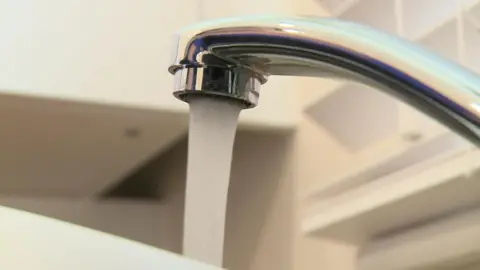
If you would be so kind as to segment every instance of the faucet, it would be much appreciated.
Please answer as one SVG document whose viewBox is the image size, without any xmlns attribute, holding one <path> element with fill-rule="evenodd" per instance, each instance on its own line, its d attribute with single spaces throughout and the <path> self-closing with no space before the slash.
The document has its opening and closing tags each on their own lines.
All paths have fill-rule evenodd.
<svg viewBox="0 0 480 270">
<path fill-rule="evenodd" d="M 480 76 L 421 47 L 371 28 L 350 22 L 329 18 L 303 17 L 286 17 L 267 15 L 236 18 L 230 18 L 200 23 L 183 29 L 176 37 L 176 50 L 174 64 L 169 67 L 169 72 L 175 75 L 175 86 L 174 95 L 181 100 L 187 102 L 199 97 L 208 96 L 238 103 L 246 109 L 257 106 L 260 92 L 260 86 L 265 83 L 270 75 L 325 77 L 347 79 L 366 84 L 385 92 L 409 104 L 440 122 L 476 145 L 480 147 Z"/>
</svg>

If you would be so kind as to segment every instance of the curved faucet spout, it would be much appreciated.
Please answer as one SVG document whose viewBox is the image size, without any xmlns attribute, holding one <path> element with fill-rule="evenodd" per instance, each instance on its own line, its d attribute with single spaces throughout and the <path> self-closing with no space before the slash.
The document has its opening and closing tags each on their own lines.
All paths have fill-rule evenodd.
<svg viewBox="0 0 480 270">
<path fill-rule="evenodd" d="M 269 75 L 332 77 L 352 80 L 373 86 L 398 98 L 435 118 L 454 131 L 480 146 L 480 78 L 475 74 L 416 45 L 370 28 L 356 24 L 335 19 L 304 17 L 287 18 L 274 16 L 252 16 L 254 17 L 233 18 L 201 23 L 184 29 L 176 38 L 177 44 L 174 63 L 168 70 L 176 76 L 175 96 L 182 100 L 186 101 L 199 95 L 212 95 L 241 102 L 247 108 L 257 106 L 260 85 L 266 82 Z"/>
</svg>

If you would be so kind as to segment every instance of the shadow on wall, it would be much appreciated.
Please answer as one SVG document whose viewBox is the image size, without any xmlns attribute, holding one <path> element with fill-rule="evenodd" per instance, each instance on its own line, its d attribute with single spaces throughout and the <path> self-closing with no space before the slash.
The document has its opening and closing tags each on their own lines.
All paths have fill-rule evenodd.
<svg viewBox="0 0 480 270">
<path fill-rule="evenodd" d="M 236 142 L 233 163 L 227 213 L 225 255 L 225 267 L 232 269 L 293 269 L 293 244 L 295 215 L 294 214 L 293 159 L 293 135 L 285 135 L 239 133 Z"/>
<path fill-rule="evenodd" d="M 237 135 L 234 155 L 227 213 L 225 255 L 225 267 L 232 270 L 239 269 L 292 269 L 294 214 L 293 208 L 294 192 L 292 177 L 292 152 L 293 134 L 276 134 L 240 131 Z M 0 198 L 0 204 L 38 213 L 142 242 L 175 252 L 181 251 L 187 148 L 187 141 L 185 137 L 174 145 L 169 150 L 154 158 L 129 177 L 127 186 L 134 187 L 136 192 L 153 195 L 146 198 L 139 195 L 140 200 L 128 199 L 98 199 L 94 200 L 31 198 Z"/>
<path fill-rule="evenodd" d="M 293 250 L 293 224 L 294 226 L 292 167 L 291 160 L 293 135 L 279 134 L 239 132 L 236 138 L 234 153 L 227 211 L 224 263 L 227 269 L 291 269 Z M 154 178 L 156 183 L 160 183 L 158 192 L 164 203 L 176 209 L 175 216 L 163 217 L 176 219 L 180 229 L 183 218 L 184 196 L 186 172 L 187 142 L 186 138 L 179 142 L 168 151 L 147 165 L 143 170 L 143 176 L 136 180 L 141 181 L 146 181 L 142 178 Z M 161 247 L 177 252 L 181 252 L 181 229 L 178 233 L 178 240 L 173 246 L 166 243 L 160 243 Z"/>
</svg>

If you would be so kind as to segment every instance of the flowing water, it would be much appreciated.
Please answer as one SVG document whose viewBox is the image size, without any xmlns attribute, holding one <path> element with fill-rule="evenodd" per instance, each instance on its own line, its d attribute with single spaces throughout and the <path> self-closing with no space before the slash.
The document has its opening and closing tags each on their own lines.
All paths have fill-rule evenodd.
<svg viewBox="0 0 480 270">
<path fill-rule="evenodd" d="M 229 103 L 224 100 L 204 97 L 190 101 L 190 120 L 188 146 L 188 161 L 183 246 L 183 254 L 188 257 L 221 267 L 223 258 L 224 232 L 228 190 L 233 147 L 238 118 L 241 109 L 237 104 Z"/>
</svg>

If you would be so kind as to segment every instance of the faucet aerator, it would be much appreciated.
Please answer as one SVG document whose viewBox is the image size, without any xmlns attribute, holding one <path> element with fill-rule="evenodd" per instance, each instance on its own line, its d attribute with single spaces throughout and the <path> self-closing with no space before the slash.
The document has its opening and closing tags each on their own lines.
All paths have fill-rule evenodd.
<svg viewBox="0 0 480 270">
<path fill-rule="evenodd" d="M 246 68 L 221 67 L 213 66 L 208 66 L 202 67 L 191 66 L 189 67 L 182 67 L 175 69 L 170 69 L 175 76 L 175 85 L 174 96 L 183 101 L 188 102 L 194 98 L 207 96 L 208 97 L 223 99 L 229 102 L 236 102 L 240 103 L 243 109 L 253 108 L 258 105 L 259 93 L 259 89 L 262 81 L 262 77 L 254 72 Z"/>
</svg>

